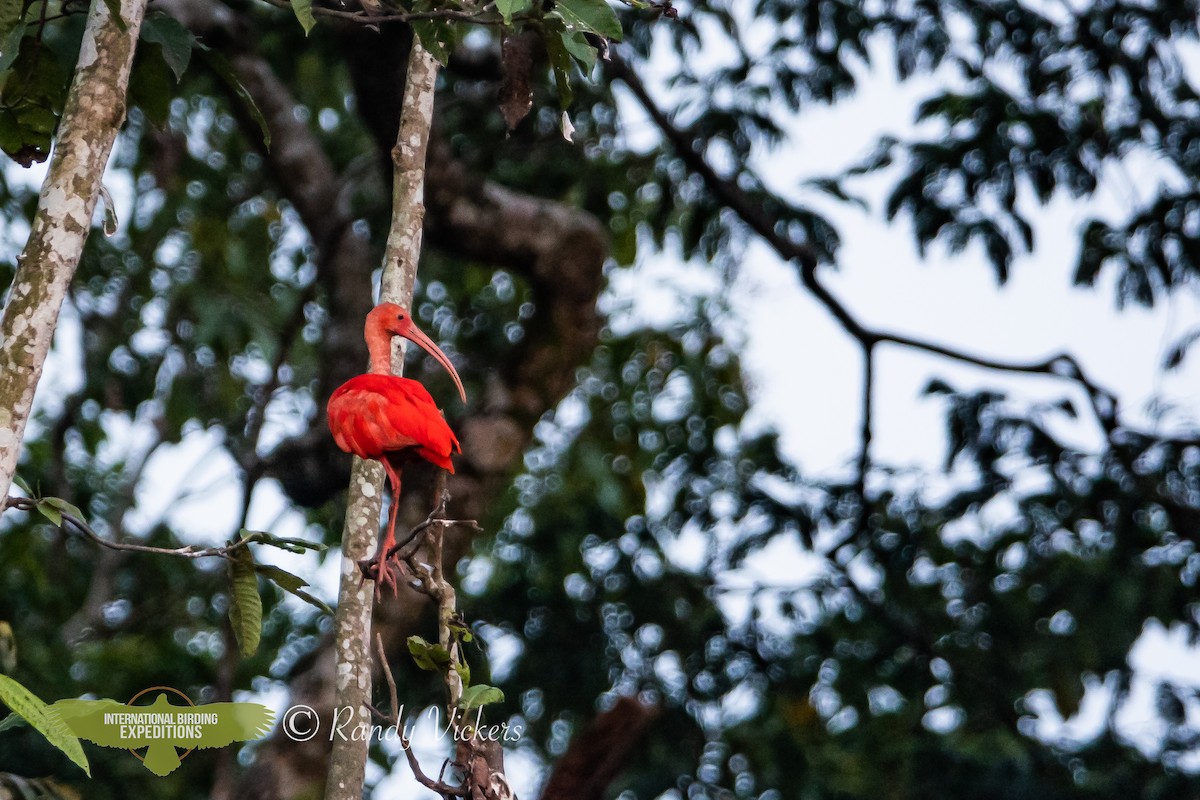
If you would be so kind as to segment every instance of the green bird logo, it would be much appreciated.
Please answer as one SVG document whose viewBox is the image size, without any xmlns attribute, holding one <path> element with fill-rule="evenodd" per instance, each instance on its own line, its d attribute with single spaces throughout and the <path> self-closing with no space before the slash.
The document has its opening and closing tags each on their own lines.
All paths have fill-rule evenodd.
<svg viewBox="0 0 1200 800">
<path fill-rule="evenodd" d="M 94 700 L 78 699 L 60 700 L 49 707 L 77 737 L 101 746 L 134 750 L 148 748 L 141 758 L 145 767 L 156 775 L 166 776 L 180 766 L 181 758 L 176 749 L 185 749 L 184 757 L 194 748 L 217 748 L 262 737 L 271 729 L 275 712 L 259 703 L 230 702 L 183 706 L 171 704 L 163 692 L 150 706 L 134 706 L 107 699 Z"/>
</svg>

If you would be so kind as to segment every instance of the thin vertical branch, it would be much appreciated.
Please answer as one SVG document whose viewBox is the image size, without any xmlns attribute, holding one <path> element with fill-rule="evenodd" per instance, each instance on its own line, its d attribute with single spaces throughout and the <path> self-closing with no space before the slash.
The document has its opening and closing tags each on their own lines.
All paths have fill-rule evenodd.
<svg viewBox="0 0 1200 800">
<path fill-rule="evenodd" d="M 370 727 L 371 673 L 370 639 L 373 585 L 363 581 L 357 562 L 369 557 L 376 544 L 384 487 L 384 473 L 381 463 L 354 458 L 351 474 L 349 500 L 343 534 L 341 578 L 335 624 L 336 679 L 334 708 L 353 710 L 357 722 Z M 385 253 L 380 299 L 410 307 L 420 251 L 424 208 L 424 174 L 438 65 L 414 37 L 409 60 L 397 142 L 392 152 L 394 171 L 392 217 Z M 334 738 L 325 796 L 326 800 L 361 800 L 369 745 L 365 737 Z M 393 351 L 393 373 L 402 373 L 403 348 Z"/>
<path fill-rule="evenodd" d="M 446 488 L 446 473 L 441 471 L 436 486 L 437 503 L 426 522 L 424 544 L 427 549 L 429 565 L 423 563 L 416 552 L 408 553 L 405 559 L 409 569 L 417 579 L 414 586 L 433 600 L 438 610 L 438 642 L 448 655 L 448 661 L 441 671 L 447 694 L 447 729 L 453 732 L 455 747 L 454 765 L 464 778 L 460 791 L 443 792 L 443 797 L 457 794 L 479 800 L 513 800 L 515 796 L 505 774 L 503 749 L 499 741 L 480 734 L 479 728 L 472 721 L 471 708 L 463 708 L 465 659 L 462 647 L 462 631 L 465 624 L 458 612 L 456 590 L 444 573 L 444 533 L 448 526 L 458 524 L 475 525 L 474 521 L 448 520 L 445 513 L 449 498 Z M 404 745 L 415 775 L 424 783 L 414 757 Z"/>
<path fill-rule="evenodd" d="M 10 295 L 0 318 L 0 498 L 6 498 L 17 466 L 22 439 L 65 295 L 78 265 L 91 225 L 92 215 L 101 190 L 101 181 L 115 138 L 125 116 L 128 79 L 147 0 L 123 0 L 119 4 L 121 19 L 113 19 L 108 2 L 94 0 L 88 18 L 72 83 L 27 243 L 20 256 Z"/>
<path fill-rule="evenodd" d="M 870 447 L 873 436 L 873 396 L 875 341 L 860 341 L 863 358 L 863 374 L 859 447 L 851 489 L 857 502 L 857 509 L 851 523 L 847 526 L 843 535 L 825 551 L 831 563 L 838 564 L 836 553 L 843 547 L 862 538 L 867 529 L 869 520 L 869 506 L 866 493 L 867 476 L 870 470 Z"/>
<path fill-rule="evenodd" d="M 874 373 L 874 344 L 869 342 L 862 345 L 863 359 L 863 380 L 861 406 L 860 448 L 856 467 L 855 490 L 859 500 L 859 510 L 856 526 L 860 534 L 866 530 L 869 514 L 869 509 L 866 493 L 867 476 L 870 469 L 870 447 L 872 438 L 873 395 Z"/>
<path fill-rule="evenodd" d="M 440 519 L 432 526 L 428 537 L 431 568 L 430 580 L 427 590 L 438 606 L 439 643 L 450 655 L 450 665 L 461 664 L 464 659 L 458 639 L 453 635 L 452 624 L 458 614 L 455 588 L 445 577 L 443 559 L 444 534 L 446 527 L 444 511 Z M 444 676 L 448 697 L 448 707 L 452 712 L 459 704 L 463 690 L 462 676 L 455 668 L 445 670 Z M 438 474 L 436 490 L 440 505 L 444 509 L 448 499 L 445 470 Z"/>
</svg>

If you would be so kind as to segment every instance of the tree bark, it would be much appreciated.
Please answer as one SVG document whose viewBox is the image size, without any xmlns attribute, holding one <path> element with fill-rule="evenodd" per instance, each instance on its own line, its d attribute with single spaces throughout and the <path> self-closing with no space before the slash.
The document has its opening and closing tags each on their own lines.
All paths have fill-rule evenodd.
<svg viewBox="0 0 1200 800">
<path fill-rule="evenodd" d="M 94 0 L 88 18 L 74 75 L 28 240 L 21 255 L 9 298 L 0 317 L 0 499 L 7 496 L 17 466 L 22 439 L 65 295 L 78 265 L 88 235 L 103 176 L 117 133 L 125 118 L 128 80 L 147 0 L 121 0 L 119 21 L 113 19 L 104 0 Z"/>
<path fill-rule="evenodd" d="M 363 582 L 357 562 L 370 557 L 377 541 L 384 480 L 383 468 L 378 462 L 355 459 L 351 472 L 350 493 L 343 534 L 341 582 L 335 622 L 336 683 L 334 709 L 353 714 L 369 730 L 372 720 L 366 704 L 371 701 L 371 618 L 374 583 Z M 394 172 L 391 225 L 385 250 L 381 300 L 411 306 L 421 245 L 424 210 L 424 172 L 433 111 L 438 62 L 415 40 L 410 53 L 398 135 L 392 153 Z M 367 737 L 334 738 L 325 796 L 326 800 L 358 800 L 362 797 L 364 773 L 370 743 Z M 392 372 L 402 374 L 404 349 L 397 337 L 393 337 Z"/>
</svg>

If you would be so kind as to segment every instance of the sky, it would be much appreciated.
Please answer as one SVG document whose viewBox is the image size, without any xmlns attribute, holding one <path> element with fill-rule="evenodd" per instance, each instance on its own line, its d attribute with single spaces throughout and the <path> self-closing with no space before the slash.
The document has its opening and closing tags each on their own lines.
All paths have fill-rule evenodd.
<svg viewBox="0 0 1200 800">
<path fill-rule="evenodd" d="M 869 76 L 857 97 L 832 109 L 816 108 L 789 122 L 787 144 L 760 156 L 754 165 L 780 195 L 815 205 L 839 225 L 844 243 L 836 269 L 822 268 L 821 279 L 861 320 L 879 328 L 916 335 L 982 355 L 1026 362 L 1066 350 L 1077 357 L 1088 374 L 1121 397 L 1124 419 L 1149 428 L 1197 423 L 1200 412 L 1200 351 L 1191 354 L 1179 370 L 1164 373 L 1159 367 L 1170 344 L 1200 322 L 1200 293 L 1183 291 L 1153 309 L 1115 307 L 1112 273 L 1105 273 L 1093 290 L 1072 287 L 1077 228 L 1090 214 L 1119 215 L 1149 195 L 1162 173 L 1148 158 L 1112 175 L 1090 204 L 1059 198 L 1034 214 L 1037 250 L 1016 260 L 1010 281 L 1001 288 L 976 247 L 952 257 L 938 244 L 920 259 L 906 219 L 883 223 L 878 209 L 888 177 L 859 186 L 875 204 L 870 213 L 833 204 L 801 189 L 801 180 L 862 159 L 880 133 L 907 134 L 915 104 L 941 77 L 899 85 L 882 69 Z M 751 383 L 750 429 L 778 429 L 784 453 L 808 475 L 844 475 L 857 453 L 861 367 L 858 348 L 801 286 L 796 272 L 760 243 L 748 246 L 733 281 L 726 286 L 713 267 L 650 253 L 635 268 L 612 270 L 606 303 L 614 307 L 633 299 L 627 318 L 615 324 L 664 323 L 691 306 L 682 297 L 723 293 L 733 313 L 724 320 L 726 337 L 739 344 Z M 1078 418 L 1054 417 L 1053 430 L 1076 446 L 1096 449 L 1101 442 L 1080 390 L 1061 379 L 999 375 L 890 346 L 881 349 L 877 366 L 873 459 L 879 463 L 938 471 L 944 455 L 942 401 L 921 394 L 934 376 L 963 389 L 993 387 L 1011 390 L 1029 404 L 1071 398 L 1080 410 Z M 239 505 L 236 471 L 215 434 L 199 432 L 156 453 L 129 523 L 133 531 L 165 515 L 197 542 L 217 544 L 231 535 Z M 1167 675 L 1200 688 L 1200 656 L 1174 631 L 1151 625 L 1129 655 L 1140 677 L 1121 720 L 1121 728 L 1150 751 L 1158 733 L 1150 708 L 1153 677 Z M 1038 736 L 1078 740 L 1096 734 L 1111 687 L 1096 679 L 1075 719 L 1062 720 L 1047 693 L 1032 696 Z M 48 403 L 78 379 L 80 326 L 67 309 L 37 402 Z M 781 545 L 752 558 L 736 580 L 772 582 L 796 577 L 798 564 L 815 577 L 820 567 L 797 548 Z M 303 524 L 274 486 L 265 482 L 254 497 L 248 527 L 287 536 L 303 535 Z M 275 562 L 312 580 L 327 600 L 336 597 L 336 560 L 314 573 L 311 559 L 272 552 Z M 628 138 L 643 141 L 652 127 L 625 98 Z M 645 80 L 661 94 L 672 65 L 658 59 Z M 1177 408 L 1161 419 L 1151 411 L 1155 397 Z M 522 797 L 530 793 L 533 770 L 527 766 L 522 773 Z M 136 450 L 137 434 L 131 429 L 121 439 Z M 746 612 L 732 599 L 727 610 L 732 616 Z"/>
</svg>

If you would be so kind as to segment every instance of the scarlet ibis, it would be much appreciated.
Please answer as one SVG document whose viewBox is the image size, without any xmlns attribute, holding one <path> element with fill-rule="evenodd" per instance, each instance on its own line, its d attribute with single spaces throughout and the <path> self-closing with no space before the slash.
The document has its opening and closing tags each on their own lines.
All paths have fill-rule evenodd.
<svg viewBox="0 0 1200 800">
<path fill-rule="evenodd" d="M 462 381 L 445 353 L 415 325 L 407 311 L 395 303 L 381 303 L 367 315 L 364 332 L 369 354 L 369 372 L 350 379 L 333 393 L 327 405 L 328 423 L 336 444 L 342 449 L 361 458 L 381 461 L 386 472 L 393 494 L 386 535 L 375 558 L 364 571 L 380 584 L 396 586 L 386 563 L 395 543 L 395 527 L 401 487 L 401 471 L 405 461 L 418 456 L 453 474 L 452 453 L 461 452 L 458 441 L 425 387 L 419 381 L 391 375 L 391 337 L 401 336 L 417 344 L 436 359 L 451 375 L 464 403 L 466 399 Z"/>
</svg>

